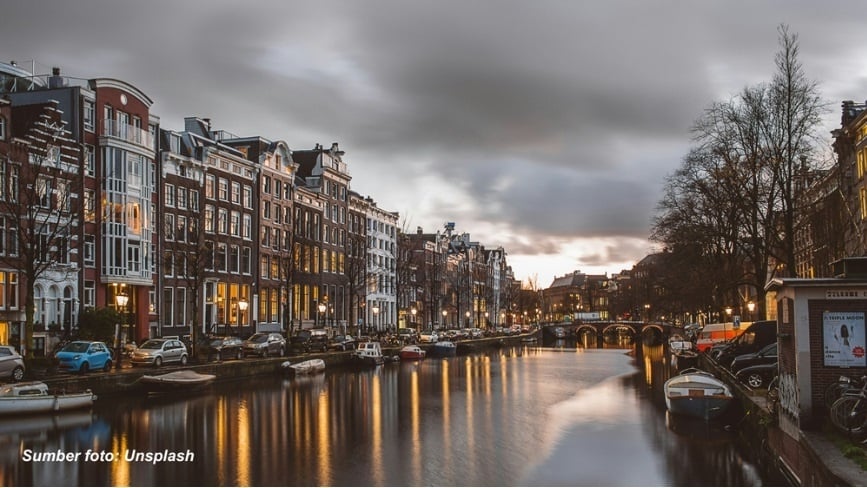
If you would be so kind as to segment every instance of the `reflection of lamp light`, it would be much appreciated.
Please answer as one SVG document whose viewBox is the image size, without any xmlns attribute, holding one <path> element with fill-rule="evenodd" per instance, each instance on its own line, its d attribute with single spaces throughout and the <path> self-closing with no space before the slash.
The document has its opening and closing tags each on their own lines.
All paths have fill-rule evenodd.
<svg viewBox="0 0 867 488">
<path fill-rule="evenodd" d="M 120 328 L 125 332 L 126 328 L 126 321 L 125 319 L 126 309 L 129 299 L 129 297 L 124 290 L 119 291 L 115 297 L 117 309 L 120 314 L 121 324 Z M 120 331 L 118 331 L 116 342 L 116 362 L 115 366 L 117 370 L 121 369 L 122 355 L 122 344 Z"/>
</svg>

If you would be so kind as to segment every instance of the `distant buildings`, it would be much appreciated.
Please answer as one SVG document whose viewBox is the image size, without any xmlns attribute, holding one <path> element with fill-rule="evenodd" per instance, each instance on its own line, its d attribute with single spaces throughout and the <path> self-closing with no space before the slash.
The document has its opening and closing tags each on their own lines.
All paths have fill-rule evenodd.
<svg viewBox="0 0 867 488">
<path fill-rule="evenodd" d="M 186 117 L 183 129 L 161 127 L 159 117 L 149 111 L 154 102 L 131 83 L 114 79 L 79 79 L 63 76 L 56 67 L 50 75 L 33 74 L 13 64 L 0 64 L 0 193 L 0 268 L 0 343 L 21 343 L 31 322 L 36 354 L 46 351 L 48 337 L 77 332 L 81 311 L 113 307 L 123 314 L 123 340 L 169 335 L 234 334 L 245 336 L 255 331 L 291 331 L 321 326 L 335 333 L 371 334 L 403 327 L 492 327 L 509 323 L 517 313 L 518 287 L 502 248 L 489 249 L 456 232 L 453 223 L 432 234 L 402 232 L 398 213 L 380 208 L 373 198 L 352 191 L 350 167 L 339 144 L 292 150 L 286 142 L 259 136 L 240 136 L 212 128 L 209 118 Z"/>
</svg>

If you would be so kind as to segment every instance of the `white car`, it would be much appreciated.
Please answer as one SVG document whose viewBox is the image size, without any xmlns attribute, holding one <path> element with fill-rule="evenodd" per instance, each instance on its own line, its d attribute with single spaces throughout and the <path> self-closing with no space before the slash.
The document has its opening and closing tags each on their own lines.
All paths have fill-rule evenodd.
<svg viewBox="0 0 867 488">
<path fill-rule="evenodd" d="M 437 332 L 432 330 L 430 331 L 425 331 L 420 334 L 419 342 L 424 343 L 434 343 L 438 342 L 439 338 Z"/>
</svg>

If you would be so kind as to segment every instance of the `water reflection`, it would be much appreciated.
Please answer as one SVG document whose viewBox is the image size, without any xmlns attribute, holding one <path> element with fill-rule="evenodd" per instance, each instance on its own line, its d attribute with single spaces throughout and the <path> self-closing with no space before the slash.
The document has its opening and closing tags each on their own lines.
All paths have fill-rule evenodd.
<svg viewBox="0 0 867 488">
<path fill-rule="evenodd" d="M 451 485 L 700 484 L 750 484 L 729 436 L 709 434 L 718 445 L 699 454 L 687 453 L 699 439 L 668 427 L 661 395 L 655 393 L 670 372 L 662 346 L 637 347 L 632 357 L 624 350 L 586 348 L 580 340 L 504 348 L 484 354 L 392 364 L 361 370 L 331 370 L 315 376 L 294 378 L 265 377 L 221 384 L 201 396 L 99 400 L 88 425 L 42 425 L 35 436 L 18 434 L 1 445 L 0 478 L 3 484 L 122 485 L 290 485 L 331 486 Z M 194 463 L 157 463 L 133 462 L 46 464 L 21 462 L 19 452 L 23 448 L 155 452 L 195 452 Z M 629 459 L 628 469 L 607 469 L 615 459 Z M 708 469 L 737 472 L 701 478 Z M 643 365 L 643 372 L 635 376 L 633 364 Z"/>
</svg>

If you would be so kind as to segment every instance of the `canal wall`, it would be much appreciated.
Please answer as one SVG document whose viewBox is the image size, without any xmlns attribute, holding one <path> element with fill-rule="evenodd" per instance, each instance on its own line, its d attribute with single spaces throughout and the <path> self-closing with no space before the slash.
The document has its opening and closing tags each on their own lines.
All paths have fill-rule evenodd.
<svg viewBox="0 0 867 488">
<path fill-rule="evenodd" d="M 51 390 L 59 392 L 74 392 L 90 390 L 98 396 L 108 396 L 138 393 L 143 390 L 137 379 L 145 375 L 158 375 L 181 369 L 193 370 L 198 373 L 215 375 L 218 381 L 250 377 L 285 374 L 281 365 L 287 361 L 294 363 L 317 358 L 324 359 L 327 368 L 348 366 L 352 359 L 352 351 L 335 351 L 323 353 L 316 353 L 278 358 L 253 358 L 203 363 L 190 362 L 187 366 L 139 367 L 134 368 L 125 362 L 123 369 L 106 372 L 94 371 L 84 374 L 59 374 L 35 378 L 47 384 Z M 458 350 L 461 354 L 479 350 L 519 344 L 525 338 L 533 336 L 533 333 L 519 336 L 497 337 L 458 341 Z M 400 347 L 382 347 L 383 355 L 391 357 L 398 355 Z M 420 344 L 421 349 L 430 350 L 434 344 Z"/>
<path fill-rule="evenodd" d="M 819 432 L 807 432 L 798 430 L 792 436 L 792 428 L 773 404 L 769 405 L 764 390 L 759 394 L 739 382 L 733 375 L 703 354 L 700 366 L 726 382 L 742 407 L 743 415 L 738 426 L 739 437 L 761 466 L 774 466 L 791 484 L 803 486 L 864 486 L 866 473 L 852 461 L 846 458 L 834 444 Z"/>
</svg>

